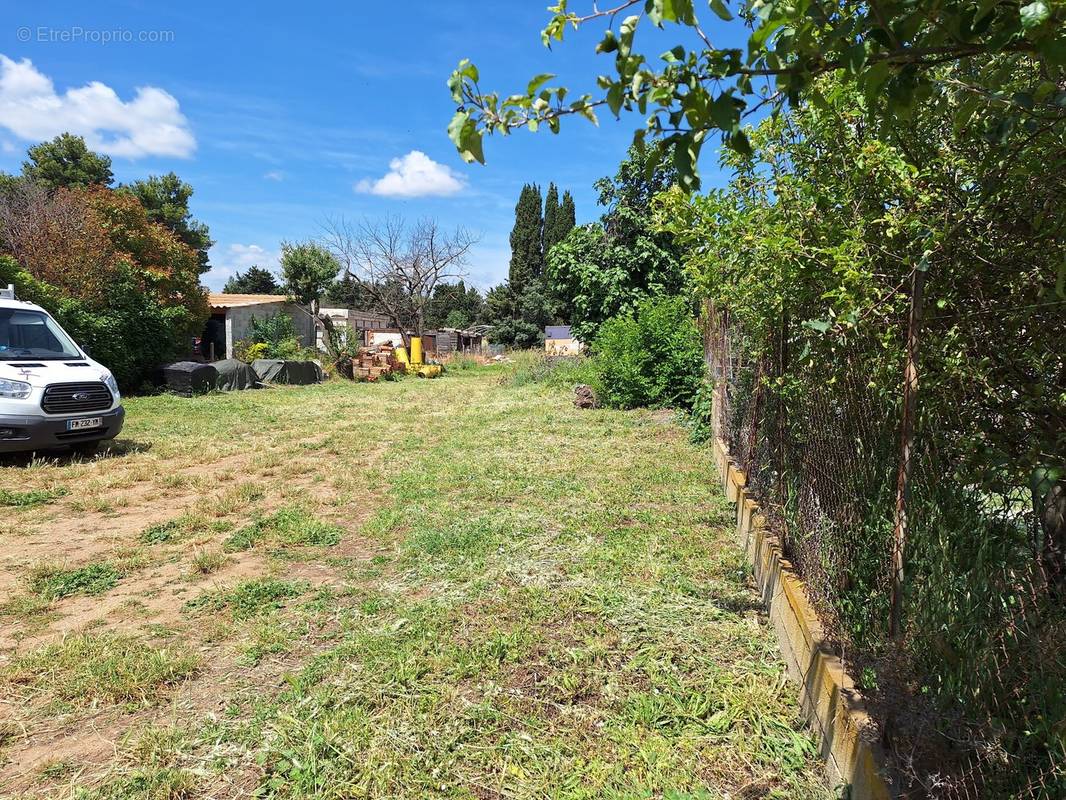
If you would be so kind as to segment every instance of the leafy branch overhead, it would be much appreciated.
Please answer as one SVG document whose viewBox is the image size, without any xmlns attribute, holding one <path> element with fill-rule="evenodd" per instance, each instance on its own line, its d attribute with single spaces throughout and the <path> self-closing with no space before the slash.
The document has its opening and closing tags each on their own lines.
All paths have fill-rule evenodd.
<svg viewBox="0 0 1066 800">
<path fill-rule="evenodd" d="M 685 187 L 698 187 L 696 161 L 708 134 L 718 130 L 729 147 L 746 156 L 751 149 L 742 125 L 746 116 L 765 108 L 774 110 L 805 95 L 820 103 L 812 84 L 817 76 L 834 71 L 855 82 L 865 94 L 871 114 L 885 120 L 909 119 L 917 105 L 938 101 L 941 93 L 935 67 L 948 63 L 983 65 L 990 57 L 1001 60 L 993 68 L 975 69 L 963 86 L 968 100 L 955 104 L 956 121 L 964 124 L 982 108 L 1006 122 L 1036 125 L 1040 103 L 1059 111 L 1066 105 L 1063 80 L 1066 63 L 1066 4 L 1060 0 L 962 0 L 948 4 L 935 0 L 841 0 L 831 3 L 808 0 L 709 0 L 703 17 L 746 27 L 750 34 L 745 48 L 723 46 L 701 18 L 696 0 L 619 0 L 613 7 L 601 9 L 594 1 L 584 14 L 572 11 L 567 0 L 558 0 L 541 35 L 546 47 L 563 40 L 567 30 L 603 23 L 606 27 L 595 52 L 615 57 L 612 73 L 596 77 L 596 92 L 573 96 L 566 86 L 552 85 L 553 73 L 537 74 L 522 91 L 507 96 L 481 90 L 479 69 L 469 60 L 462 60 L 447 82 L 458 108 L 447 130 L 464 160 L 484 163 L 483 136 L 521 128 L 559 130 L 563 118 L 577 115 L 597 124 L 597 112 L 639 111 L 647 121 L 634 137 L 639 142 L 648 133 L 664 139 Z M 650 56 L 636 49 L 637 30 L 649 26 L 676 26 L 683 41 L 658 56 Z M 1034 77 L 1032 92 L 1006 93 L 1004 80 L 1019 67 L 1027 67 Z"/>
</svg>

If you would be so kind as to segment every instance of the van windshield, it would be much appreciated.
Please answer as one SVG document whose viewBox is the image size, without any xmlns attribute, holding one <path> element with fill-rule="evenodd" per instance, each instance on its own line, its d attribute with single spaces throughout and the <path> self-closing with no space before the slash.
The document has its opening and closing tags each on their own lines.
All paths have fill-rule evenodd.
<svg viewBox="0 0 1066 800">
<path fill-rule="evenodd" d="M 20 309 L 0 308 L 0 360 L 51 360 L 81 358 L 79 350 L 70 339 L 48 315 L 37 311 Z"/>
</svg>

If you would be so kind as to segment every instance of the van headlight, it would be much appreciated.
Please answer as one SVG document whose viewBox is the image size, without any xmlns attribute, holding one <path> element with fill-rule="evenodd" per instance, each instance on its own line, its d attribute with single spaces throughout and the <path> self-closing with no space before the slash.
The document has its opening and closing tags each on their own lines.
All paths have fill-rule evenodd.
<svg viewBox="0 0 1066 800">
<path fill-rule="evenodd" d="M 24 399 L 28 398 L 31 392 L 32 388 L 30 384 L 23 382 L 4 379 L 0 379 L 0 397 L 8 399 Z"/>
<path fill-rule="evenodd" d="M 113 375 L 109 373 L 106 373 L 101 376 L 101 379 L 111 392 L 117 401 L 120 397 L 120 392 L 118 384 Z"/>
</svg>

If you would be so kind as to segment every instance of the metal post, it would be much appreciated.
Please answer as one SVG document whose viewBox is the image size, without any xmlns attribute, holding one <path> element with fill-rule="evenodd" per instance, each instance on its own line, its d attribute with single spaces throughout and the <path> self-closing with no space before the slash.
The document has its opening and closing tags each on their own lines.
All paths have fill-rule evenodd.
<svg viewBox="0 0 1066 800">
<path fill-rule="evenodd" d="M 912 469 L 913 443 L 919 379 L 917 364 L 917 349 L 922 318 L 924 287 L 927 269 L 916 268 L 912 276 L 912 285 L 903 392 L 903 407 L 901 425 L 900 454 L 894 527 L 893 567 L 889 629 L 891 638 L 897 638 L 901 631 L 902 600 L 904 573 L 904 559 L 909 523 L 910 482 Z"/>
</svg>

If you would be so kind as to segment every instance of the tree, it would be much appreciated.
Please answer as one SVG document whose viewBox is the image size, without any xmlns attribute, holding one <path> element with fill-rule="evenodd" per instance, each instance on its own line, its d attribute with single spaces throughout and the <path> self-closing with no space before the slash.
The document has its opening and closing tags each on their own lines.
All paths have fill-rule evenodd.
<svg viewBox="0 0 1066 800">
<path fill-rule="evenodd" d="M 94 185 L 109 186 L 113 181 L 110 158 L 89 150 L 83 138 L 64 132 L 51 140 L 29 148 L 27 161 L 23 162 L 22 171 L 24 177 L 41 183 L 51 188 Z"/>
<path fill-rule="evenodd" d="M 546 261 L 552 247 L 563 240 L 576 224 L 574 203 L 569 191 L 565 192 L 560 202 L 557 187 L 551 183 L 545 201 L 543 236 L 543 257 Z"/>
<path fill-rule="evenodd" d="M 823 98 L 764 121 L 751 133 L 754 160 L 727 151 L 724 165 L 735 174 L 728 188 L 693 197 L 674 189 L 658 200 L 660 222 L 677 240 L 697 291 L 728 323 L 730 353 L 719 397 L 760 421 L 740 435 L 756 462 L 750 471 L 765 476 L 766 506 L 781 509 L 783 530 L 796 529 L 812 585 L 819 586 L 843 646 L 859 665 L 887 646 L 894 656 L 876 668 L 887 697 L 869 685 L 870 709 L 889 705 L 897 726 L 883 737 L 897 743 L 907 736 L 905 719 L 923 719 L 905 761 L 919 771 L 912 785 L 953 784 L 957 768 L 976 778 L 980 797 L 1066 796 L 1066 773 L 1061 756 L 1066 666 L 1058 646 L 1066 594 L 1066 329 L 1061 322 L 1066 295 L 1066 189 L 1061 178 L 1066 158 L 1060 111 L 1003 152 L 994 130 L 978 123 L 955 128 L 952 104 L 968 97 L 966 68 L 950 64 L 934 74 L 953 103 L 923 108 L 904 129 L 871 125 L 868 102 L 849 81 L 822 77 L 814 87 Z M 900 471 L 903 366 L 916 362 L 919 378 L 910 476 Z M 817 475 L 828 467 L 850 473 L 847 501 L 835 505 Z M 901 617 L 904 637 L 892 636 L 893 597 L 886 574 L 905 578 Z M 961 766 L 939 745 L 922 754 L 930 730 L 959 749 Z M 910 325 L 917 281 L 921 277 L 925 309 L 920 327 Z M 890 522 L 903 509 L 908 533 L 902 541 Z M 1031 76 L 1020 69 L 1007 89 L 1023 91 Z M 826 523 L 804 521 L 797 499 Z M 912 678 L 922 688 L 914 695 L 896 688 Z M 997 57 L 984 68 L 1010 67 L 1012 59 Z M 826 448 L 826 433 L 848 446 Z M 1014 685 L 1026 686 L 1024 697 L 1010 694 Z M 984 761 L 989 751 L 1011 755 Z"/>
<path fill-rule="evenodd" d="M 116 250 L 104 227 L 104 221 L 79 190 L 62 188 L 53 191 L 41 183 L 21 178 L 10 184 L 0 197 L 0 240 L 4 251 L 12 256 L 20 267 L 34 278 L 52 285 L 72 297 L 95 304 L 104 302 L 108 286 L 115 278 L 118 257 Z"/>
<path fill-rule="evenodd" d="M 511 289 L 520 295 L 526 282 L 538 278 L 543 270 L 543 230 L 542 199 L 540 189 L 537 185 L 525 184 L 522 189 L 515 210 L 515 223 L 510 236 L 510 242 L 512 254 L 509 267 L 509 281 Z"/>
<path fill-rule="evenodd" d="M 548 191 L 545 197 L 544 206 L 542 238 L 542 254 L 545 259 L 551 247 L 556 241 L 554 237 L 557 233 L 558 217 L 560 211 L 558 191 L 554 183 L 550 183 Z"/>
<path fill-rule="evenodd" d="M 227 280 L 222 292 L 229 294 L 256 294 L 279 295 L 285 294 L 272 272 L 257 266 L 251 266 L 243 273 L 237 272 Z"/>
<path fill-rule="evenodd" d="M 592 345 L 600 384 L 599 395 L 606 406 L 619 408 L 656 407 L 691 408 L 704 377 L 705 367 L 702 341 L 689 303 L 681 297 L 651 297 L 641 300 L 633 311 L 613 317 L 604 323 Z"/>
<path fill-rule="evenodd" d="M 334 281 L 327 290 L 325 301 L 331 305 L 354 310 L 385 313 L 377 306 L 376 302 L 364 289 L 361 283 L 351 276 L 342 273 L 338 279 Z"/>
<path fill-rule="evenodd" d="M 685 279 L 678 253 L 671 236 L 656 228 L 652 213 L 652 199 L 673 184 L 677 173 L 663 158 L 660 149 L 631 147 L 614 178 L 603 178 L 596 182 L 600 205 L 606 209 L 599 223 L 575 229 L 551 251 L 546 272 L 546 281 L 551 293 L 560 299 L 578 338 L 590 342 L 603 322 L 616 315 L 634 310 L 639 301 L 649 296 L 679 294 L 685 286 Z"/>
<path fill-rule="evenodd" d="M 197 255 L 166 228 L 149 220 L 144 209 L 134 197 L 98 185 L 51 188 L 25 178 L 0 196 L 0 284 L 15 283 L 21 297 L 37 302 L 49 310 L 87 351 L 111 369 L 123 386 L 136 390 L 158 365 L 188 352 L 190 338 L 201 330 L 208 313 L 206 294 L 200 285 Z"/>
<path fill-rule="evenodd" d="M 576 225 L 576 210 L 573 198 L 569 190 L 565 190 L 563 195 L 559 214 L 557 215 L 556 226 L 556 232 L 553 238 L 553 244 L 563 240 L 566 236 Z"/>
<path fill-rule="evenodd" d="M 473 286 L 467 287 L 461 279 L 456 283 L 441 283 L 437 285 L 426 310 L 426 325 L 430 330 L 445 327 L 464 329 L 473 324 L 483 313 L 484 301 L 479 291 Z"/>
<path fill-rule="evenodd" d="M 802 95 L 819 96 L 812 83 L 819 74 L 836 73 L 865 93 L 869 114 L 890 121 L 911 119 L 919 106 L 941 104 L 939 69 L 942 64 L 979 65 L 998 55 L 1007 70 L 971 69 L 955 77 L 964 86 L 965 102 L 948 108 L 954 124 L 964 124 L 976 115 L 1005 126 L 1016 141 L 1024 138 L 1024 124 L 1056 106 L 1066 66 L 1066 4 L 1044 0 L 1015 2 L 974 0 L 815 4 L 746 0 L 727 5 L 728 0 L 709 0 L 710 10 L 724 21 L 732 21 L 747 40 L 747 50 L 714 44 L 692 0 L 621 0 L 602 10 L 594 2 L 581 13 L 571 11 L 566 0 L 558 0 L 540 37 L 546 46 L 563 39 L 567 26 L 577 29 L 601 23 L 608 25 L 595 51 L 614 58 L 613 74 L 597 78 L 597 96 L 587 92 L 574 99 L 564 86 L 551 86 L 552 74 L 537 75 L 518 93 L 482 92 L 477 67 L 465 58 L 451 75 L 449 86 L 457 109 L 447 130 L 464 160 L 484 162 L 483 135 L 526 127 L 559 132 L 563 118 L 579 115 L 596 123 L 596 110 L 605 107 L 617 117 L 625 110 L 647 115 L 646 125 L 635 134 L 640 142 L 646 133 L 662 137 L 684 188 L 698 187 L 696 164 L 700 149 L 711 133 L 720 132 L 728 146 L 745 155 L 751 149 L 741 124 L 746 114 L 797 102 Z M 639 27 L 674 25 L 681 40 L 665 49 L 659 36 L 653 37 L 660 60 L 637 51 L 634 44 Z M 1010 76 L 1016 68 L 1027 74 L 1020 88 Z M 1053 87 L 1049 95 L 1039 96 L 1045 83 Z"/>
<path fill-rule="evenodd" d="M 427 310 L 438 285 L 464 277 L 467 257 L 477 239 L 460 227 L 449 233 L 441 230 L 436 221 L 425 219 L 410 225 L 401 218 L 389 218 L 379 223 L 365 221 L 358 226 L 342 217 L 328 220 L 323 224 L 322 244 L 342 266 L 344 277 L 355 281 L 373 302 L 400 325 L 406 343 L 409 329 L 419 338 L 426 329 Z"/>
<path fill-rule="evenodd" d="M 149 219 L 163 225 L 172 231 L 187 245 L 197 252 L 202 272 L 209 270 L 208 251 L 212 244 L 207 225 L 192 218 L 189 208 L 189 201 L 193 193 L 193 187 L 171 172 L 161 176 L 151 176 L 144 180 L 134 181 L 122 189 L 132 193 L 146 209 Z"/>
<path fill-rule="evenodd" d="M 307 306 L 312 317 L 319 324 L 319 309 L 322 297 L 336 278 L 341 268 L 340 264 L 329 249 L 315 242 L 308 241 L 301 243 L 282 242 L 281 270 L 285 289 L 296 301 Z"/>
</svg>

